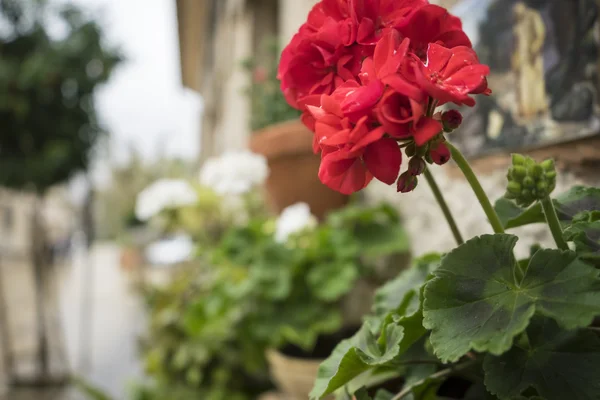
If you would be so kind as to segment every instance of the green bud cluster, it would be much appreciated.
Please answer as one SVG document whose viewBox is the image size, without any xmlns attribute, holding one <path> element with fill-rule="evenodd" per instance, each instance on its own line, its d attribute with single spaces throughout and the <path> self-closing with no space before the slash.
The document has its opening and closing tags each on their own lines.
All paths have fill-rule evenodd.
<svg viewBox="0 0 600 400">
<path fill-rule="evenodd" d="M 512 165 L 509 169 L 507 176 L 508 180 L 507 190 L 505 197 L 509 199 L 513 199 L 520 207 L 527 207 L 536 201 L 541 200 L 552 193 L 556 185 L 556 178 L 557 174 L 553 160 L 549 159 L 539 163 L 529 157 L 518 154 L 512 154 Z"/>
</svg>

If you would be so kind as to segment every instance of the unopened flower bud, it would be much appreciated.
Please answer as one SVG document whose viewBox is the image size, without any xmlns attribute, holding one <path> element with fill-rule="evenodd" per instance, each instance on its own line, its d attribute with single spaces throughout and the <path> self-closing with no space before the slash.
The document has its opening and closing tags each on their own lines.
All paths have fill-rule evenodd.
<svg viewBox="0 0 600 400">
<path fill-rule="evenodd" d="M 407 157 L 413 157 L 416 153 L 416 145 L 413 143 L 412 143 L 406 147 L 405 152 Z"/>
<path fill-rule="evenodd" d="M 423 145 L 425 146 L 417 147 L 416 151 L 416 155 L 420 157 L 424 157 L 428 152 L 429 146 L 427 145 Z"/>
<path fill-rule="evenodd" d="M 544 171 L 548 172 L 555 171 L 555 163 L 553 159 L 548 159 L 538 164 L 542 167 Z"/>
<path fill-rule="evenodd" d="M 521 180 L 526 177 L 527 173 L 527 169 L 526 168 L 522 166 L 517 165 L 510 168 L 510 172 L 511 178 L 515 179 L 516 180 Z"/>
<path fill-rule="evenodd" d="M 545 191 L 547 190 L 549 186 L 547 182 L 543 180 L 538 182 L 536 188 L 538 191 L 539 192 Z"/>
<path fill-rule="evenodd" d="M 523 207 L 527 207 L 533 203 L 535 199 L 533 194 L 532 191 L 528 190 L 529 189 L 526 189 L 522 190 L 521 195 L 517 197 L 516 202 L 517 200 L 517 204 Z"/>
<path fill-rule="evenodd" d="M 522 181 L 523 186 L 526 188 L 531 189 L 535 187 L 535 182 L 533 178 L 529 176 L 526 176 Z"/>
<path fill-rule="evenodd" d="M 413 191 L 417 187 L 418 183 L 418 177 L 411 175 L 408 171 L 402 174 L 401 174 L 397 182 L 397 191 L 401 193 L 408 193 Z"/>
<path fill-rule="evenodd" d="M 517 165 L 521 166 L 525 166 L 526 164 L 526 157 L 520 154 L 512 154 L 512 162 L 513 166 Z"/>
<path fill-rule="evenodd" d="M 409 162 L 408 170 L 411 175 L 416 176 L 421 175 L 425 170 L 426 166 L 425 162 L 422 158 L 418 157 L 413 157 Z"/>
<path fill-rule="evenodd" d="M 537 179 L 541 177 L 544 173 L 544 170 L 541 165 L 537 164 L 535 164 L 530 168 L 530 172 L 532 176 L 532 177 Z"/>
<path fill-rule="evenodd" d="M 462 123 L 463 118 L 461 113 L 456 110 L 450 110 L 442 113 L 442 122 L 445 132 L 451 132 L 458 128 Z"/>
<path fill-rule="evenodd" d="M 555 180 L 557 176 L 557 172 L 556 171 L 552 171 L 550 172 L 546 172 L 545 175 L 546 179 L 549 180 Z"/>
<path fill-rule="evenodd" d="M 433 150 L 431 150 L 429 154 L 430 154 L 432 159 L 435 164 L 439 165 L 443 165 L 447 163 L 451 158 L 451 154 L 450 151 L 447 146 L 443 143 L 437 146 L 438 147 Z"/>
<path fill-rule="evenodd" d="M 520 206 L 527 207 L 536 201 L 542 200 L 551 194 L 556 185 L 556 172 L 553 160 L 546 160 L 541 163 L 537 163 L 533 158 L 517 154 L 512 154 L 512 163 L 507 176 L 508 180 L 507 193 L 504 198 L 513 199 Z"/>
<path fill-rule="evenodd" d="M 508 184 L 507 189 L 508 192 L 512 194 L 517 195 L 521 194 L 522 188 L 521 184 L 518 184 L 520 183 L 514 181 L 510 181 Z"/>
</svg>

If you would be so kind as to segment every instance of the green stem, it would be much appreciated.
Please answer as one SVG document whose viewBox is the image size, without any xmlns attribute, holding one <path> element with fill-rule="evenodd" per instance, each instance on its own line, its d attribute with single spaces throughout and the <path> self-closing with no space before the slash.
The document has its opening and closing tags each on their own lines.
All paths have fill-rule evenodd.
<svg viewBox="0 0 600 400">
<path fill-rule="evenodd" d="M 564 250 L 569 250 L 568 245 L 564 239 L 562 228 L 559 220 L 553 203 L 550 197 L 546 196 L 543 200 L 540 201 L 548 224 L 553 237 L 559 249 Z"/>
<path fill-rule="evenodd" d="M 446 219 L 454 237 L 458 245 L 464 244 L 464 240 L 460 232 L 456 222 L 445 200 L 441 191 L 429 169 L 425 169 L 424 174 L 427 181 Z"/>
<path fill-rule="evenodd" d="M 454 160 L 463 173 L 472 188 L 488 219 L 495 233 L 504 233 L 504 228 L 502 223 L 475 174 L 468 162 L 459 150 L 447 141 L 446 144 L 450 150 Z"/>
</svg>

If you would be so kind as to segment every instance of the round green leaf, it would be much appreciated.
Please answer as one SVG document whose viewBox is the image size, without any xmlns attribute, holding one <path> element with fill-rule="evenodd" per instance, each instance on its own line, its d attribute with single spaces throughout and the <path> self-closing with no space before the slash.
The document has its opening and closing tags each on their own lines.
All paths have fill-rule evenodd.
<svg viewBox="0 0 600 400">
<path fill-rule="evenodd" d="M 471 240 L 451 252 L 443 259 L 439 268 L 434 272 L 435 278 L 426 284 L 424 295 L 424 326 L 432 330 L 431 341 L 436 355 L 444 362 L 456 361 L 471 350 L 499 355 L 511 349 L 514 337 L 525 330 L 532 316 L 537 312 L 553 318 L 566 328 L 570 329 L 589 325 L 595 316 L 600 315 L 600 282 L 597 270 L 578 259 L 575 253 L 556 250 L 540 250 L 533 257 L 525 270 L 521 271 L 513 255 L 513 250 L 518 238 L 512 235 L 498 234 L 482 236 Z"/>
<path fill-rule="evenodd" d="M 513 347 L 510 351 L 499 357 L 487 355 L 484 362 L 485 384 L 488 390 L 503 400 L 517 398 L 527 389 L 534 388 L 542 398 L 547 400 L 584 399 L 600 399 L 600 381 L 597 374 L 600 369 L 600 340 L 595 333 L 587 331 L 564 331 L 551 319 L 536 317 L 532 321 L 527 330 L 528 341 Z"/>
</svg>

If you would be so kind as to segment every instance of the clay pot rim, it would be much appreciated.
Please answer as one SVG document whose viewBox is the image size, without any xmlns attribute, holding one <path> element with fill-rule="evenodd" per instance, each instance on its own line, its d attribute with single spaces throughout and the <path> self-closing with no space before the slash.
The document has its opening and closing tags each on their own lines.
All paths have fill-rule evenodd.
<svg viewBox="0 0 600 400">
<path fill-rule="evenodd" d="M 313 154 L 312 146 L 313 140 L 312 132 L 309 131 L 299 119 L 295 119 L 274 124 L 257 131 L 253 132 L 250 138 L 250 149 L 256 153 L 261 154 L 270 160 L 296 155 L 309 154 Z"/>
</svg>

